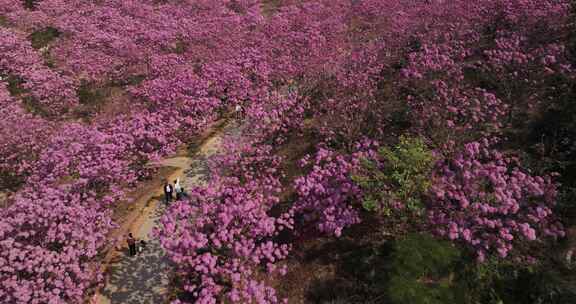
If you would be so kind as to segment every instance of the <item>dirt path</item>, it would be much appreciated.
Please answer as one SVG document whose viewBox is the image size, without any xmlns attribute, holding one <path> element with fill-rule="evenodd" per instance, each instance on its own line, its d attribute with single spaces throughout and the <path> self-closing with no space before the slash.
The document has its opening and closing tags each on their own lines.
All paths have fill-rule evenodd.
<svg viewBox="0 0 576 304">
<path fill-rule="evenodd" d="M 161 186 L 155 188 L 152 193 L 139 198 L 138 202 L 134 202 L 135 206 L 143 206 L 133 213 L 133 218 L 126 224 L 127 228 L 123 230 L 124 234 L 131 231 L 137 240 L 143 239 L 147 241 L 147 245 L 144 251 L 135 257 L 128 256 L 127 250 L 115 251 L 112 257 L 105 259 L 109 261 L 106 268 L 107 278 L 105 287 L 93 297 L 93 303 L 104 304 L 160 304 L 166 302 L 166 294 L 170 282 L 171 266 L 170 261 L 166 258 L 158 241 L 152 238 L 150 234 L 159 221 L 166 207 L 163 201 L 163 190 Z M 210 133 L 191 157 L 187 156 L 182 156 L 166 159 L 154 164 L 156 166 L 176 168 L 168 177 L 171 182 L 179 176 L 186 190 L 195 184 L 202 184 L 206 179 L 208 170 L 206 163 L 207 158 L 218 150 L 222 137 L 234 128 L 229 125 Z M 125 249 L 125 242 L 123 238 L 118 245 Z"/>
</svg>

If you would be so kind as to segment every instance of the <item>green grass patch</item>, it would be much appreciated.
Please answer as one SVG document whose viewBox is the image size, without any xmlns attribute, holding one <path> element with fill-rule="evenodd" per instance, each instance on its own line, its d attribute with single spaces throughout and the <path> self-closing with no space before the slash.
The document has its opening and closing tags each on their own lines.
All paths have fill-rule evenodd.
<svg viewBox="0 0 576 304">
<path fill-rule="evenodd" d="M 103 102 L 105 98 L 105 94 L 102 89 L 94 87 L 87 83 L 82 83 L 77 90 L 77 94 L 80 104 L 87 105 L 97 105 Z"/>
<path fill-rule="evenodd" d="M 45 110 L 42 106 L 36 99 L 31 96 L 24 96 L 22 99 L 22 103 L 25 110 L 29 113 L 37 115 L 44 117 L 51 117 L 52 115 Z"/>
<path fill-rule="evenodd" d="M 51 27 L 47 27 L 36 31 L 29 35 L 30 40 L 33 48 L 38 49 L 46 46 L 52 42 L 62 34 L 58 29 Z"/>
<path fill-rule="evenodd" d="M 105 88 L 97 87 L 87 82 L 81 83 L 76 92 L 80 106 L 74 109 L 74 115 L 79 118 L 83 119 L 88 122 L 95 114 L 101 111 L 106 102 L 108 94 Z"/>
<path fill-rule="evenodd" d="M 36 9 L 37 3 L 40 1 L 36 0 L 22 0 L 24 8 L 29 9 L 27 10 L 32 10 Z"/>
<path fill-rule="evenodd" d="M 13 97 L 17 97 L 29 91 L 23 86 L 25 82 L 23 79 L 17 76 L 12 75 L 8 75 L 6 80 L 8 84 L 7 88 L 9 92 Z"/>
<path fill-rule="evenodd" d="M 0 27 L 5 27 L 9 26 L 10 22 L 9 22 L 8 18 L 2 15 L 0 15 Z"/>
<path fill-rule="evenodd" d="M 128 86 L 137 85 L 141 83 L 146 79 L 146 75 L 131 75 L 123 79 L 119 80 L 115 80 L 112 84 L 112 85 L 119 86 Z"/>
<path fill-rule="evenodd" d="M 0 191 L 17 191 L 24 184 L 25 180 L 25 176 L 23 176 L 19 175 L 14 172 L 6 170 L 0 170 Z"/>
<path fill-rule="evenodd" d="M 402 304 L 432 304 L 455 303 L 456 297 L 450 277 L 460 256 L 460 252 L 449 242 L 435 239 L 428 235 L 413 234 L 404 239 L 396 241 L 395 248 L 391 261 L 392 267 L 390 281 L 388 285 L 388 294 L 393 303 Z"/>
<path fill-rule="evenodd" d="M 15 75 L 8 74 L 10 75 L 6 75 L 6 81 L 8 84 L 7 88 L 10 95 L 16 98 L 21 98 L 23 107 L 27 112 L 46 117 L 50 114 L 38 103 L 36 99 L 28 94 L 30 91 L 24 87 L 25 81 L 21 78 Z"/>
<path fill-rule="evenodd" d="M 183 41 L 179 41 L 181 40 L 177 41 L 172 51 L 177 54 L 182 54 L 186 52 L 187 48 L 187 44 Z"/>
</svg>

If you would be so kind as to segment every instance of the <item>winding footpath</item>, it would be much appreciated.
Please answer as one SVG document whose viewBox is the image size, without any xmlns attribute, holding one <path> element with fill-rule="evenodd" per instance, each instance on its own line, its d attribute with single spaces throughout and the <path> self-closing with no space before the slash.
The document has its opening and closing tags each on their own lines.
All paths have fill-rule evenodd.
<svg viewBox="0 0 576 304">
<path fill-rule="evenodd" d="M 128 257 L 125 238 L 119 239 L 116 245 L 126 250 L 116 251 L 106 266 L 106 284 L 94 297 L 91 303 L 106 304 L 162 304 L 167 302 L 172 267 L 170 262 L 164 254 L 159 242 L 151 236 L 151 232 L 159 223 L 160 219 L 166 208 L 163 202 L 163 190 L 161 185 L 151 193 L 139 198 L 134 204 L 142 207 L 131 221 L 124 234 L 131 232 L 137 240 L 146 240 L 147 244 L 143 252 L 134 257 Z M 167 177 L 172 184 L 175 179 L 179 177 L 185 189 L 190 189 L 191 186 L 201 184 L 206 181 L 208 172 L 207 159 L 218 151 L 223 137 L 231 132 L 236 133 L 238 128 L 234 129 L 235 123 L 230 123 L 215 131 L 204 140 L 192 156 L 184 156 L 165 159 L 153 164 L 153 166 L 175 168 L 176 170 Z"/>
</svg>

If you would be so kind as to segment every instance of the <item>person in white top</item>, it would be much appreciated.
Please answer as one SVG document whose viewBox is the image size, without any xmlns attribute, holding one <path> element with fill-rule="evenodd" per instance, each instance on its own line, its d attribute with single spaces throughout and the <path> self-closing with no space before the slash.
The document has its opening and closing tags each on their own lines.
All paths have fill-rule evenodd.
<svg viewBox="0 0 576 304">
<path fill-rule="evenodd" d="M 174 187 L 175 193 L 176 191 L 176 200 L 180 200 L 182 196 L 183 189 L 180 183 L 180 179 L 178 178 L 173 182 L 175 182 Z"/>
<path fill-rule="evenodd" d="M 236 104 L 235 109 L 235 113 L 237 121 L 238 120 L 240 120 L 241 116 L 241 112 L 242 108 L 241 108 L 240 104 Z"/>
</svg>

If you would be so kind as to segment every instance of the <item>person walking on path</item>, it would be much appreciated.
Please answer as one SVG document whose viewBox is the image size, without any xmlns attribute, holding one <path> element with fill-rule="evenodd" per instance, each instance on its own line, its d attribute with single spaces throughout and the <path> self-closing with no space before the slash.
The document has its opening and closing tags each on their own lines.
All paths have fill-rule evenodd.
<svg viewBox="0 0 576 304">
<path fill-rule="evenodd" d="M 136 254 L 136 241 L 133 236 L 132 233 L 129 233 L 127 240 L 127 241 L 129 248 L 129 255 L 131 256 L 135 256 Z"/>
<path fill-rule="evenodd" d="M 242 106 L 238 103 L 237 105 L 236 103 L 235 110 L 236 118 L 239 122 L 241 120 L 243 115 L 242 114 L 243 110 Z"/>
<path fill-rule="evenodd" d="M 174 182 L 174 188 L 176 195 L 176 200 L 179 201 L 181 199 L 182 195 L 183 189 L 180 183 L 180 179 L 178 177 Z"/>
<path fill-rule="evenodd" d="M 289 79 L 287 85 L 287 90 L 288 96 L 296 91 L 296 85 L 294 81 L 295 80 Z"/>
<path fill-rule="evenodd" d="M 166 181 L 164 187 L 165 201 L 167 205 L 170 201 L 171 202 L 173 195 L 173 188 L 171 184 Z"/>
</svg>

